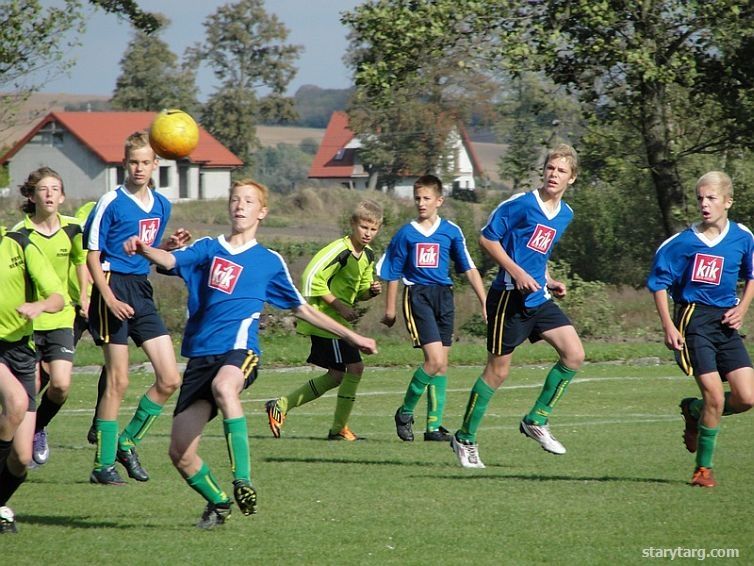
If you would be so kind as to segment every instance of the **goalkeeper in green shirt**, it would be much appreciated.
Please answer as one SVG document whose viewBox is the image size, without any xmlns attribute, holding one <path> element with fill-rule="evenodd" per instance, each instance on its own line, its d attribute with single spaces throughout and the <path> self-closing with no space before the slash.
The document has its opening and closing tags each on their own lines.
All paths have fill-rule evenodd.
<svg viewBox="0 0 754 566">
<path fill-rule="evenodd" d="M 372 200 L 364 200 L 357 205 L 351 217 L 351 234 L 328 244 L 312 258 L 302 275 L 301 292 L 312 306 L 347 327 L 360 316 L 354 306 L 356 302 L 370 299 L 380 294 L 382 285 L 373 279 L 375 255 L 369 245 L 381 227 L 383 214 L 381 206 Z M 267 402 L 265 406 L 273 437 L 279 438 L 287 412 L 317 398 L 335 387 L 339 387 L 333 423 L 327 439 L 353 441 L 359 438 L 347 427 L 364 367 L 359 350 L 347 342 L 304 321 L 298 321 L 297 333 L 310 336 L 312 346 L 307 362 L 327 369 L 326 373 L 308 381 L 286 395 Z"/>
</svg>

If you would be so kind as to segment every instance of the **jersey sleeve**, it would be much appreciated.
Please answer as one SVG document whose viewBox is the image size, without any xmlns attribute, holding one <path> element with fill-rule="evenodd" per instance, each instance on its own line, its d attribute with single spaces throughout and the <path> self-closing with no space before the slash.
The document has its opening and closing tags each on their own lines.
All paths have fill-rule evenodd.
<svg viewBox="0 0 754 566">
<path fill-rule="evenodd" d="M 162 240 L 168 224 L 171 214 L 172 206 L 169 200 L 162 195 L 155 192 L 156 198 L 159 198 L 162 204 L 163 209 L 163 213 L 157 233 L 154 245 L 158 245 Z"/>
<path fill-rule="evenodd" d="M 672 255 L 669 251 L 670 246 L 662 246 L 656 252 L 652 267 L 647 280 L 647 287 L 650 292 L 654 293 L 661 290 L 665 290 L 671 287 L 675 278 L 674 269 L 671 259 Z"/>
<path fill-rule="evenodd" d="M 367 246 L 363 251 L 363 253 L 366 258 L 366 265 L 362 271 L 358 289 L 356 294 L 357 298 L 366 293 L 374 280 L 374 253 L 372 249 Z"/>
<path fill-rule="evenodd" d="M 403 235 L 403 230 L 399 230 L 392 238 L 385 252 L 377 264 L 376 268 L 377 274 L 381 279 L 388 281 L 393 281 L 398 280 L 402 277 L 408 252 Z"/>
<path fill-rule="evenodd" d="M 491 241 L 500 241 L 509 229 L 511 224 L 511 216 L 513 211 L 513 207 L 510 201 L 505 201 L 499 205 L 490 215 L 485 225 L 481 231 L 482 236 Z"/>
<path fill-rule="evenodd" d="M 188 246 L 171 252 L 175 258 L 176 264 L 174 270 L 175 273 L 185 280 L 189 277 L 190 273 L 196 270 L 208 257 L 208 244 L 213 240 L 210 238 L 201 238 Z M 172 272 L 164 272 L 167 274 L 172 274 Z"/>
<path fill-rule="evenodd" d="M 286 264 L 282 257 L 275 252 L 271 252 L 279 260 L 279 267 L 274 272 L 268 283 L 267 288 L 266 301 L 276 307 L 282 309 L 293 309 L 307 303 L 304 298 L 295 287 L 292 280 Z"/>
<path fill-rule="evenodd" d="M 461 228 L 451 223 L 454 229 L 451 240 L 450 254 L 453 261 L 457 273 L 464 273 L 476 267 L 467 248 L 465 238 Z"/>
<path fill-rule="evenodd" d="M 70 252 L 71 263 L 76 266 L 84 264 L 86 261 L 86 251 L 84 247 L 83 236 L 83 230 L 80 225 L 76 225 L 78 228 L 71 239 L 71 254 Z"/>
<path fill-rule="evenodd" d="M 320 297 L 331 293 L 329 286 L 329 281 L 342 269 L 345 264 L 342 260 L 341 256 L 345 253 L 347 258 L 351 253 L 341 239 L 327 246 L 319 251 L 312 259 L 306 267 L 302 275 L 302 294 L 306 297 Z"/>
<path fill-rule="evenodd" d="M 84 231 L 84 237 L 85 247 L 91 251 L 101 251 L 105 240 L 103 236 L 109 232 L 113 217 L 112 213 L 114 208 L 110 205 L 114 202 L 115 196 L 115 191 L 106 194 L 100 199 L 95 208 L 88 218 Z"/>
<path fill-rule="evenodd" d="M 754 279 L 754 237 L 747 227 L 743 226 L 742 227 L 748 236 L 746 243 L 746 250 L 742 259 L 740 273 L 740 278 L 745 281 L 748 281 Z"/>
</svg>

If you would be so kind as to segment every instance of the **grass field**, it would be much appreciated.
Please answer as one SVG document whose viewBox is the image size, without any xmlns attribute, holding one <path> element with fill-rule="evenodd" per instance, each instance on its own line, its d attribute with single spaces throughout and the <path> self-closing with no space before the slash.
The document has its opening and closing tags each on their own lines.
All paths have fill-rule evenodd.
<svg viewBox="0 0 754 566">
<path fill-rule="evenodd" d="M 545 367 L 518 367 L 493 400 L 478 437 L 486 470 L 462 470 L 446 443 L 402 442 L 396 438 L 392 417 L 406 385 L 410 369 L 368 369 L 350 424 L 365 440 L 354 443 L 325 441 L 335 399 L 330 395 L 291 412 L 281 440 L 271 438 L 262 403 L 317 375 L 306 368 L 266 370 L 243 396 L 250 429 L 253 478 L 259 492 L 259 514 L 247 518 L 236 512 L 223 528 L 204 533 L 193 527 L 203 508 L 203 500 L 185 485 L 166 457 L 170 418 L 159 419 L 139 451 L 152 480 L 118 489 L 88 484 L 94 449 L 85 440 L 96 389 L 96 375 L 78 374 L 69 403 L 50 426 L 51 457 L 48 464 L 32 472 L 11 503 L 17 514 L 19 536 L 2 536 L 0 549 L 15 564 L 59 563 L 188 564 L 631 564 L 645 562 L 648 549 L 736 549 L 743 564 L 754 561 L 754 527 L 750 521 L 754 489 L 752 414 L 724 419 L 716 463 L 719 488 L 704 490 L 687 486 L 694 460 L 682 447 L 678 400 L 696 390 L 671 364 L 645 366 L 589 364 L 579 374 L 552 418 L 553 431 L 569 450 L 565 456 L 552 456 L 518 433 L 517 423 L 538 393 Z M 458 367 L 451 372 L 445 425 L 456 428 L 479 367 Z M 231 479 L 221 422 L 210 423 L 200 452 L 227 488 Z M 136 373 L 120 416 L 123 425 L 152 376 Z M 415 427 L 420 440 L 424 422 L 422 402 Z"/>
</svg>

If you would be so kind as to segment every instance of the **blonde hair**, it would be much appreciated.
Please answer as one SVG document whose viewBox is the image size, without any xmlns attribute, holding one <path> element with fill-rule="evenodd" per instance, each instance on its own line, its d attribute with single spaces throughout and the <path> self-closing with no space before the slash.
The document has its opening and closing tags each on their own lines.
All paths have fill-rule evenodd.
<svg viewBox="0 0 754 566">
<path fill-rule="evenodd" d="M 578 156 L 574 148 L 567 144 L 560 144 L 549 151 L 545 160 L 543 170 L 546 168 L 547 164 L 553 160 L 563 158 L 567 161 L 571 169 L 572 179 L 577 176 L 579 167 Z"/>
<path fill-rule="evenodd" d="M 695 189 L 697 190 L 703 186 L 712 186 L 716 187 L 719 194 L 724 197 L 733 197 L 734 192 L 731 178 L 725 173 L 721 171 L 709 171 L 700 177 L 697 182 Z"/>
<path fill-rule="evenodd" d="M 40 167 L 30 173 L 26 180 L 19 188 L 20 194 L 27 199 L 21 206 L 21 210 L 26 214 L 34 215 L 36 210 L 36 205 L 31 199 L 34 195 L 37 186 L 40 181 L 47 177 L 55 178 L 60 181 L 61 189 L 61 194 L 65 195 L 64 183 L 61 176 L 54 170 L 48 167 Z"/>
<path fill-rule="evenodd" d="M 234 182 L 231 187 L 229 192 L 232 193 L 237 188 L 244 186 L 252 186 L 257 190 L 261 205 L 263 208 L 268 206 L 269 190 L 266 186 L 249 178 L 241 179 Z"/>
<path fill-rule="evenodd" d="M 351 218 L 351 223 L 356 223 L 362 220 L 370 221 L 376 224 L 382 224 L 383 218 L 383 210 L 380 204 L 373 200 L 369 199 L 365 199 L 358 203 L 353 212 Z"/>
<path fill-rule="evenodd" d="M 149 140 L 149 135 L 146 129 L 132 133 L 126 140 L 124 146 L 124 156 L 127 161 L 132 151 L 146 147 L 151 147 Z"/>
</svg>

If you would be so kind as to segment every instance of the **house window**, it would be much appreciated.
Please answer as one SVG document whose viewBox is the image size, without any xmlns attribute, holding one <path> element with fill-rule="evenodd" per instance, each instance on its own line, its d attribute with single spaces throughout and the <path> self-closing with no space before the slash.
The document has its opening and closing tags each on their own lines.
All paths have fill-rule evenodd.
<svg viewBox="0 0 754 566">
<path fill-rule="evenodd" d="M 159 188 L 165 188 L 170 186 L 170 167 L 166 166 L 159 166 Z"/>
<path fill-rule="evenodd" d="M 64 142 L 64 131 L 56 127 L 56 123 L 52 122 L 37 132 L 29 142 L 30 144 L 46 146 L 62 147 Z"/>
<path fill-rule="evenodd" d="M 339 161 L 343 159 L 345 153 L 345 149 L 341 148 L 342 149 L 338 149 L 334 157 L 334 160 Z"/>
</svg>

